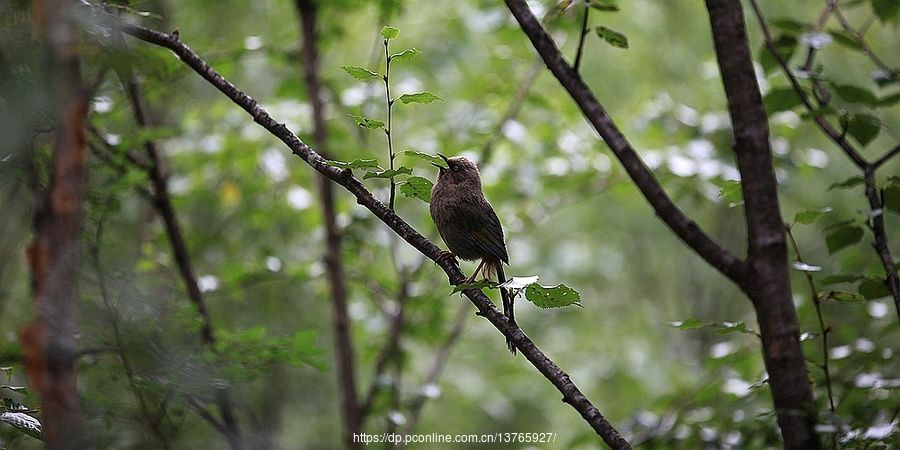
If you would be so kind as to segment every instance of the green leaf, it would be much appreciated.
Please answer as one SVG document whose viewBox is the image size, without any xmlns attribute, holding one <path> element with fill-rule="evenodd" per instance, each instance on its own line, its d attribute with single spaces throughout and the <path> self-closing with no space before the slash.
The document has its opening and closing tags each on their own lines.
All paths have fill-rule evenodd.
<svg viewBox="0 0 900 450">
<path fill-rule="evenodd" d="M 814 222 L 829 212 L 833 211 L 833 208 L 829 207 L 826 207 L 821 209 L 813 211 L 806 210 L 796 213 L 794 220 L 795 223 L 799 223 L 804 225 L 808 225 Z"/>
<path fill-rule="evenodd" d="M 718 197 L 723 199 L 727 202 L 729 207 L 734 207 L 740 205 L 742 202 L 742 197 L 741 182 L 736 180 L 726 180 L 721 189 L 720 190 Z"/>
<path fill-rule="evenodd" d="M 745 334 L 759 335 L 756 331 L 748 329 L 744 322 L 719 322 L 705 321 L 692 317 L 680 321 L 670 322 L 665 325 L 684 330 L 695 330 L 705 328 L 715 328 L 718 333 L 723 334 L 727 334 L 733 332 L 737 332 Z"/>
<path fill-rule="evenodd" d="M 884 107 L 891 106 L 899 102 L 900 102 L 900 92 L 887 96 L 883 98 L 878 101 L 878 107 Z"/>
<path fill-rule="evenodd" d="M 399 97 L 398 100 L 405 104 L 414 103 L 423 103 L 427 104 L 436 101 L 442 101 L 443 99 L 429 92 L 420 92 L 422 93 L 410 94 L 404 94 Z"/>
<path fill-rule="evenodd" d="M 887 188 L 882 191 L 882 198 L 883 206 L 886 210 L 891 211 L 895 213 L 900 214 L 900 185 L 894 185 Z"/>
<path fill-rule="evenodd" d="M 597 34 L 608 43 L 613 46 L 619 48 L 628 48 L 628 41 L 626 36 L 620 32 L 604 26 L 601 26 L 596 29 Z"/>
<path fill-rule="evenodd" d="M 881 121 L 877 118 L 873 116 L 865 114 L 855 114 L 850 116 L 846 126 L 847 133 L 852 136 L 863 146 L 867 145 L 876 138 L 880 131 L 881 127 Z"/>
<path fill-rule="evenodd" d="M 413 150 L 404 150 L 396 153 L 399 155 L 403 155 L 415 158 L 424 160 L 429 163 L 438 165 L 444 167 L 446 166 L 446 162 L 440 157 L 417 151 Z"/>
<path fill-rule="evenodd" d="M 433 184 L 430 180 L 422 177 L 414 176 L 410 176 L 405 181 L 400 184 L 400 192 L 407 197 L 420 199 L 427 203 L 430 203 L 431 191 Z"/>
<path fill-rule="evenodd" d="M 861 295 L 847 292 L 837 291 L 832 291 L 825 295 L 823 300 L 830 301 L 834 301 L 844 303 L 860 303 L 865 301 L 865 297 Z"/>
<path fill-rule="evenodd" d="M 387 40 L 394 39 L 399 36 L 400 31 L 396 28 L 391 27 L 386 25 L 381 31 L 380 36 Z"/>
<path fill-rule="evenodd" d="M 381 121 L 364 117 L 363 115 L 350 114 L 354 119 L 357 125 L 363 128 L 370 130 L 379 129 L 379 128 L 384 129 L 385 124 Z"/>
<path fill-rule="evenodd" d="M 818 281 L 823 285 L 837 284 L 840 283 L 855 282 L 865 277 L 858 275 L 834 275 L 823 278 Z"/>
<path fill-rule="evenodd" d="M 610 12 L 616 12 L 620 11 L 618 4 L 610 1 L 589 0 L 588 4 L 590 8 L 595 9 L 599 11 Z"/>
<path fill-rule="evenodd" d="M 792 19 L 775 19 L 770 21 L 770 24 L 774 27 L 778 28 L 785 32 L 793 34 L 798 34 L 803 32 L 812 28 L 812 25 L 807 23 L 798 22 Z"/>
<path fill-rule="evenodd" d="M 398 53 L 391 55 L 390 58 L 393 61 L 406 62 L 410 60 L 417 55 L 421 54 L 421 52 L 415 48 L 410 48 Z"/>
<path fill-rule="evenodd" d="M 852 188 L 865 183 L 865 179 L 861 176 L 854 176 L 842 182 L 836 183 L 831 185 L 828 190 L 839 188 L 844 189 Z"/>
<path fill-rule="evenodd" d="M 375 159 L 357 159 L 350 162 L 345 162 L 333 160 L 328 160 L 326 164 L 337 167 L 344 169 L 363 169 L 374 168 L 378 167 L 378 161 Z"/>
<path fill-rule="evenodd" d="M 678 328 L 684 330 L 691 330 L 700 329 L 704 327 L 708 326 L 713 322 L 702 321 L 693 317 L 692 317 L 679 321 L 666 323 L 666 325 L 671 327 Z"/>
<path fill-rule="evenodd" d="M 13 412 L 4 412 L 0 414 L 0 421 L 8 424 L 19 430 L 21 432 L 37 439 L 42 440 L 42 428 L 41 424 L 38 420 L 25 413 Z"/>
<path fill-rule="evenodd" d="M 794 89 L 790 88 L 777 88 L 770 91 L 763 99 L 767 114 L 783 111 L 788 111 L 803 105 L 803 103 L 801 99 Z"/>
<path fill-rule="evenodd" d="M 846 31 L 842 30 L 833 30 L 829 32 L 836 42 L 841 45 L 855 51 L 862 51 L 863 47 L 860 41 L 852 34 Z"/>
<path fill-rule="evenodd" d="M 858 288 L 859 294 L 868 300 L 872 300 L 882 298 L 891 295 L 890 291 L 883 279 L 867 278 L 860 283 Z"/>
<path fill-rule="evenodd" d="M 525 289 L 525 298 L 537 306 L 543 308 L 555 308 L 568 306 L 572 305 L 581 306 L 579 293 L 573 289 L 562 284 L 552 287 L 547 287 L 535 283 L 528 285 Z"/>
<path fill-rule="evenodd" d="M 383 76 L 378 73 L 370 70 L 363 67 L 357 66 L 341 66 L 341 68 L 347 72 L 351 76 L 359 80 L 365 80 L 373 78 L 380 78 Z"/>
<path fill-rule="evenodd" d="M 773 42 L 775 49 L 784 61 L 788 62 L 794 53 L 797 45 L 797 39 L 791 35 L 781 35 Z M 759 61 L 765 72 L 768 73 L 780 69 L 780 65 L 775 57 L 767 47 L 763 46 L 759 53 Z"/>
<path fill-rule="evenodd" d="M 839 229 L 826 237 L 826 242 L 830 256 L 845 248 L 858 243 L 863 239 L 864 231 L 860 226 L 847 226 Z"/>
<path fill-rule="evenodd" d="M 896 0 L 871 0 L 872 8 L 881 22 L 896 21 L 900 13 L 900 3 Z"/>
<path fill-rule="evenodd" d="M 463 283 L 455 286 L 450 295 L 469 289 L 495 289 L 498 283 L 483 279 L 478 281 L 470 283 Z"/>
<path fill-rule="evenodd" d="M 851 85 L 834 85 L 833 87 L 836 94 L 845 101 L 855 103 L 862 103 L 868 105 L 874 105 L 878 103 L 877 97 L 870 91 L 862 87 Z"/>
<path fill-rule="evenodd" d="M 408 167 L 402 166 L 396 169 L 389 169 L 381 171 L 375 172 L 370 171 L 363 175 L 364 180 L 372 178 L 383 178 L 385 179 L 394 177 L 401 174 L 406 174 L 408 175 L 412 173 L 412 169 Z"/>
<path fill-rule="evenodd" d="M 28 395 L 28 391 L 27 387 L 21 386 L 0 385 L 0 389 L 5 389 L 21 393 L 25 395 Z"/>
<path fill-rule="evenodd" d="M 547 24 L 554 21 L 558 18 L 563 16 L 572 4 L 572 0 L 561 0 L 546 12 L 542 18 L 542 23 Z"/>
</svg>

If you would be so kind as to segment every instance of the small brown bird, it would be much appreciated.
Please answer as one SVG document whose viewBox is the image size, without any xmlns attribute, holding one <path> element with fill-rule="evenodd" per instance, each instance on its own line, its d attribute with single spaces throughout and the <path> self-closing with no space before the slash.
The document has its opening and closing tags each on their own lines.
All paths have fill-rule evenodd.
<svg viewBox="0 0 900 450">
<path fill-rule="evenodd" d="M 473 282 L 481 271 L 488 280 L 495 272 L 500 283 L 506 281 L 502 264 L 508 264 L 509 260 L 504 240 L 503 231 L 497 215 L 483 194 L 480 174 L 475 164 L 464 156 L 448 157 L 438 154 L 447 164 L 447 169 L 435 164 L 439 169 L 437 180 L 431 191 L 430 212 L 433 220 L 442 238 L 451 252 L 442 257 L 457 257 L 469 261 L 482 260 L 467 282 Z M 504 313 L 511 323 L 515 325 L 513 299 L 506 288 L 501 288 Z M 516 353 L 515 345 L 507 338 L 508 347 L 512 355 Z"/>
</svg>

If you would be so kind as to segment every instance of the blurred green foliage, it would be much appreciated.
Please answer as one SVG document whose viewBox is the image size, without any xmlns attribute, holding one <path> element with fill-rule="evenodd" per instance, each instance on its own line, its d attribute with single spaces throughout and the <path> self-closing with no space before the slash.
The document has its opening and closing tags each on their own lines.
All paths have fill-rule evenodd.
<svg viewBox="0 0 900 450">
<path fill-rule="evenodd" d="M 539 274 L 542 282 L 575 288 L 583 308 L 543 309 L 519 301 L 518 324 L 572 379 L 610 421 L 640 448 L 771 448 L 779 442 L 751 306 L 738 290 L 684 247 L 655 216 L 556 81 L 545 71 L 524 85 L 537 56 L 501 1 L 342 0 L 322 2 L 320 16 L 321 75 L 327 94 L 329 157 L 339 161 L 385 160 L 385 142 L 357 126 L 351 114 L 385 117 L 381 87 L 349 78 L 341 67 L 358 64 L 380 71 L 383 25 L 403 30 L 392 45 L 422 52 L 392 69 L 394 96 L 429 91 L 445 101 L 394 109 L 392 133 L 399 163 L 432 180 L 435 169 L 421 154 L 467 155 L 478 161 L 487 195 L 505 225 L 512 277 Z M 323 219 L 313 171 L 167 51 L 129 38 L 125 49 L 111 47 L 103 31 L 86 28 L 84 75 L 95 82 L 91 125 L 95 129 L 84 235 L 79 376 L 86 418 L 97 448 L 159 448 L 163 438 L 171 448 L 228 448 L 224 439 L 193 410 L 186 397 L 209 398 L 224 386 L 232 387 L 238 414 L 252 448 L 339 448 L 342 442 L 329 295 L 325 276 Z M 372 433 L 403 429 L 410 399 L 428 394 L 416 433 L 483 434 L 514 432 L 557 432 L 555 441 L 536 448 L 602 448 L 600 440 L 525 359 L 508 355 L 501 335 L 472 311 L 436 385 L 424 384 L 436 350 L 447 340 L 461 298 L 450 293 L 445 275 L 339 190 L 337 197 L 360 391 L 379 386 L 365 430 Z M 825 441 L 839 448 L 897 448 L 898 313 L 877 285 L 886 273 L 872 250 L 864 186 L 850 181 L 861 173 L 813 126 L 763 44 L 760 28 L 748 11 L 748 28 L 768 109 L 783 211 L 805 263 L 822 268 L 812 274 L 829 338 L 826 350 L 805 271 L 795 270 L 795 296 Z M 627 51 L 588 35 L 580 73 L 681 208 L 716 239 L 741 256 L 744 234 L 729 123 L 702 1 L 618 1 L 619 12 L 594 12 L 590 24 L 612 31 L 605 39 L 627 38 Z M 23 252 L 31 237 L 32 184 L 46 183 L 48 148 L 40 45 L 31 35 L 28 2 L 0 2 L 0 152 L 0 232 L 0 366 L 11 367 L 10 387 L 25 386 L 17 328 L 33 315 Z M 178 30 L 183 41 L 308 143 L 313 123 L 302 77 L 297 15 L 292 1 L 152 1 L 130 4 L 155 15 L 140 21 L 155 30 Z M 820 49 L 815 69 L 835 94 L 827 114 L 874 159 L 897 144 L 900 54 L 896 1 L 838 2 L 848 22 L 867 26 L 867 45 L 893 73 L 883 73 L 832 16 L 824 26 L 833 43 Z M 150 138 L 164 150 L 171 193 L 218 335 L 217 352 L 202 349 L 196 312 L 187 300 L 160 220 L 143 192 L 149 187 L 144 171 L 126 158 Z M 793 68 L 803 62 L 806 34 L 821 12 L 823 1 L 759 2 Z M 893 160 L 879 171 L 893 253 L 898 254 L 899 163 Z M 380 380 L 371 377 L 400 298 L 405 299 L 400 353 Z M 134 74 L 144 87 L 155 128 L 145 131 L 137 128 L 121 77 Z M 581 24 L 579 14 L 564 14 L 547 25 L 564 52 L 574 59 Z M 396 212 L 439 245 L 425 202 L 398 196 Z M 30 449 L 41 443 L 0 424 L 0 447 Z M 389 181 L 373 177 L 364 183 L 386 203 Z M 36 408 L 38 399 L 7 387 L 0 394 Z M 829 393 L 823 370 L 826 353 L 836 411 L 829 412 Z M 531 2 L 541 17 L 555 2 Z M 512 118 L 506 115 L 519 96 L 522 104 Z"/>
</svg>

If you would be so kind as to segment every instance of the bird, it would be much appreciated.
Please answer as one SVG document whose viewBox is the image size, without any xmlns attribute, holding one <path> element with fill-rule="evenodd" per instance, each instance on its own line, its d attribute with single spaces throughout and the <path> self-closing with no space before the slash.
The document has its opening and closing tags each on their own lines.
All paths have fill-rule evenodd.
<svg viewBox="0 0 900 450">
<path fill-rule="evenodd" d="M 483 193 L 480 174 L 475 163 L 463 156 L 446 157 L 438 152 L 439 157 L 446 163 L 447 167 L 432 163 L 438 168 L 437 179 L 431 190 L 430 213 L 441 237 L 450 251 L 440 255 L 439 259 L 457 257 L 467 261 L 481 260 L 478 266 L 465 283 L 472 283 L 481 272 L 487 280 L 495 273 L 500 284 L 506 281 L 503 269 L 504 264 L 509 264 L 509 259 L 499 218 Z M 514 299 L 506 288 L 500 287 L 504 314 L 512 325 L 515 325 L 514 312 Z M 510 352 L 515 356 L 516 348 L 513 342 L 507 337 L 507 345 Z"/>
</svg>

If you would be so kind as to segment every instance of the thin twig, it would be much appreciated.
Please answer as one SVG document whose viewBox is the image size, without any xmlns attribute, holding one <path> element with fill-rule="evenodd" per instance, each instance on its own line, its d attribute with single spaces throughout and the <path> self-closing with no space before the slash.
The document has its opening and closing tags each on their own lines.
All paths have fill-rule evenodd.
<svg viewBox="0 0 900 450">
<path fill-rule="evenodd" d="M 808 285 L 819 325 L 822 335 L 822 344 L 823 362 L 821 366 L 824 373 L 826 386 L 828 394 L 830 410 L 833 414 L 836 408 L 834 398 L 829 365 L 829 353 L 828 336 L 831 331 L 831 327 L 826 327 L 823 316 L 822 309 L 822 300 L 820 294 L 817 289 L 813 278 L 809 271 L 803 270 Z M 793 234 L 790 225 L 787 229 L 787 235 L 790 241 L 798 263 L 805 264 L 800 253 L 799 247 Z"/>
<path fill-rule="evenodd" d="M 582 59 L 585 42 L 588 32 L 589 14 L 591 9 L 589 3 L 585 2 L 578 46 L 574 63 L 573 64 L 573 70 L 578 73 Z"/>
<path fill-rule="evenodd" d="M 458 341 L 461 335 L 468 318 L 471 314 L 470 307 L 467 303 L 461 303 L 457 310 L 454 320 L 451 326 L 449 334 L 443 344 L 439 347 L 435 353 L 433 361 L 428 372 L 422 383 L 422 389 L 409 403 L 408 409 L 407 422 L 403 430 L 404 435 L 412 434 L 415 430 L 419 420 L 424 405 L 426 400 L 431 397 L 430 392 L 431 387 L 435 384 L 446 366 L 450 352 Z"/>
<path fill-rule="evenodd" d="M 97 221 L 94 241 L 90 244 L 90 249 L 94 271 L 97 278 L 99 293 L 108 314 L 108 320 L 113 332 L 114 350 L 121 363 L 129 386 L 137 401 L 141 414 L 149 425 L 150 430 L 165 450 L 171 448 L 168 438 L 161 428 L 161 421 L 164 415 L 155 416 L 151 411 L 143 390 L 139 388 L 135 375 L 135 370 L 131 363 L 129 355 L 125 348 L 121 334 L 117 309 L 112 303 L 102 269 L 100 254 L 100 244 L 104 229 L 104 221 L 102 217 Z"/>
</svg>

